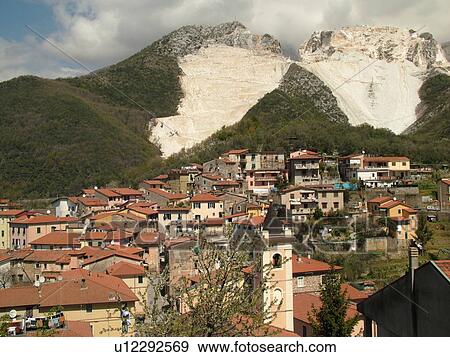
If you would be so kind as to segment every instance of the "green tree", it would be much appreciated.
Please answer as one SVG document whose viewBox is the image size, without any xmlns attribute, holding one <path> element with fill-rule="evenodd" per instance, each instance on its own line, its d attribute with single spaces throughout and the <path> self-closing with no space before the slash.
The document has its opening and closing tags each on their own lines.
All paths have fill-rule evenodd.
<svg viewBox="0 0 450 357">
<path fill-rule="evenodd" d="M 6 337 L 8 333 L 8 323 L 10 320 L 9 316 L 5 314 L 5 315 L 0 316 L 0 337 Z"/>
<path fill-rule="evenodd" d="M 278 310 L 272 306 L 264 305 L 263 292 L 269 287 L 268 279 L 270 272 L 270 267 L 263 267 L 256 263 L 249 265 L 249 252 L 236 249 L 221 250 L 206 243 L 200 247 L 199 253 L 195 257 L 199 274 L 192 279 L 181 278 L 178 282 L 171 281 L 167 270 L 160 275 L 150 276 L 149 301 L 145 307 L 145 321 L 137 325 L 138 336 L 203 336 L 210 337 L 270 335 L 273 331 L 269 325 Z M 256 288 L 249 279 L 248 270 L 262 278 Z"/>
<path fill-rule="evenodd" d="M 321 208 L 317 207 L 314 212 L 313 214 L 313 218 L 316 220 L 318 220 L 323 217 L 323 210 L 322 212 Z"/>
<path fill-rule="evenodd" d="M 422 215 L 419 216 L 418 227 L 416 231 L 417 237 L 417 238 L 424 248 L 426 244 L 432 239 L 433 235 L 432 231 L 430 230 L 426 220 L 426 217 Z"/>
<path fill-rule="evenodd" d="M 313 334 L 316 336 L 329 337 L 343 337 L 350 336 L 354 327 L 357 323 L 358 317 L 347 318 L 347 311 L 351 302 L 346 295 L 345 292 L 341 291 L 341 283 L 339 275 L 334 272 L 325 277 L 325 280 L 320 293 L 322 304 L 320 308 L 313 306 L 311 313 L 309 313 L 308 318 L 313 330 Z"/>
</svg>

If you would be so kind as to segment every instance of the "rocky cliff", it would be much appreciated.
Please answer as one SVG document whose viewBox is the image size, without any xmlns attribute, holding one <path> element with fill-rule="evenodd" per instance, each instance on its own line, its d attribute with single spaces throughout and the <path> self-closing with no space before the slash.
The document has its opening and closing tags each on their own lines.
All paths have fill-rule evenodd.
<svg viewBox="0 0 450 357">
<path fill-rule="evenodd" d="M 237 21 L 216 26 L 186 26 L 166 36 L 152 46 L 158 53 L 168 56 L 176 56 L 182 74 L 180 78 L 183 97 L 178 108 L 178 115 L 157 118 L 152 129 L 151 141 L 159 144 L 163 155 L 167 156 L 202 141 L 224 126 L 231 125 L 242 119 L 246 112 L 263 96 L 276 88 L 289 66 L 290 61 L 282 56 L 280 43 L 269 35 L 254 35 Z"/>
<path fill-rule="evenodd" d="M 332 91 L 337 98 L 338 104 L 353 125 L 368 123 L 374 126 L 387 128 L 396 133 L 401 133 L 416 121 L 416 107 L 420 103 L 419 90 L 423 83 L 430 73 L 437 70 L 447 72 L 450 66 L 441 47 L 430 33 L 419 34 L 415 31 L 390 27 L 379 27 L 357 26 L 347 27 L 337 31 L 318 31 L 313 33 L 300 50 L 300 64 L 320 78 Z"/>
</svg>

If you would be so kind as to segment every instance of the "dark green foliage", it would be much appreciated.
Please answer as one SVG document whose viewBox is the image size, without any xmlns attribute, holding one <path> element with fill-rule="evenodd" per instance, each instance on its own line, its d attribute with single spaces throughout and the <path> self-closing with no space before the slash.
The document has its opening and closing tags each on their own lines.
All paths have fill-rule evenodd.
<svg viewBox="0 0 450 357">
<path fill-rule="evenodd" d="M 62 82 L 41 79 L 36 77 L 20 77 L 11 81 L 0 83 L 0 129 L 2 133 L 0 140 L 0 194 L 4 196 L 17 197 L 53 197 L 59 194 L 77 193 L 83 186 L 103 185 L 113 180 L 126 183 L 127 179 L 135 174 L 129 170 L 148 164 L 153 157 L 158 156 L 158 150 L 141 136 L 134 133 L 115 116 L 111 108 L 93 100 L 86 92 L 72 87 Z"/>
<path fill-rule="evenodd" d="M 93 74 L 64 80 L 75 86 L 86 89 L 93 93 L 101 96 L 109 103 L 128 107 L 147 111 L 158 117 L 176 115 L 179 101 L 182 96 L 181 87 L 178 78 L 181 72 L 175 57 L 158 54 L 153 45 L 144 49 L 126 60 L 100 70 Z"/>
<path fill-rule="evenodd" d="M 421 215 L 419 216 L 418 227 L 416 231 L 417 237 L 417 238 L 424 247 L 432 238 L 433 236 L 431 229 L 429 229 L 425 215 Z"/>
<path fill-rule="evenodd" d="M 326 337 L 346 337 L 351 336 L 352 331 L 358 320 L 358 315 L 347 319 L 347 311 L 350 305 L 350 301 L 346 295 L 345 292 L 341 291 L 341 283 L 339 275 L 335 273 L 331 273 L 325 277 L 323 286 L 320 294 L 322 305 L 320 308 L 314 307 L 308 317 L 315 336 Z"/>
</svg>

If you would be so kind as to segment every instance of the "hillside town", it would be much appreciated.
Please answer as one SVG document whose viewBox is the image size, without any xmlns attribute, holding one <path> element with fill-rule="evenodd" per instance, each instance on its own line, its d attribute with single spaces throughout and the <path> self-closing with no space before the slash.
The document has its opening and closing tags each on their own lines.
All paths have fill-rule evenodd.
<svg viewBox="0 0 450 357">
<path fill-rule="evenodd" d="M 449 240 L 450 178 L 437 176 L 448 169 L 414 164 L 408 157 L 373 156 L 364 152 L 346 156 L 332 155 L 304 149 L 288 153 L 256 152 L 243 148 L 228 151 L 208 162 L 190 164 L 142 181 L 138 187 L 87 187 L 76 195 L 51 199 L 47 208 L 31 208 L 5 198 L 0 201 L 0 312 L 9 336 L 32 336 L 49 330 L 55 336 L 137 336 L 137 326 L 145 320 L 150 299 L 153 278 L 167 272 L 172 283 L 184 278 L 194 290 L 201 285 L 199 259 L 206 244 L 214 249 L 227 250 L 237 242 L 259 242 L 245 247 L 250 252 L 244 279 L 251 289 L 262 278 L 256 266 L 271 266 L 270 288 L 265 291 L 265 309 L 277 308 L 268 324 L 277 336 L 313 336 L 311 313 L 322 305 L 321 291 L 329 273 L 340 276 L 341 291 L 348 300 L 347 317 L 356 319 L 351 336 L 444 336 L 450 333 L 448 313 L 450 293 L 450 254 Z M 360 257 L 359 265 L 371 263 L 366 270 L 351 265 L 346 257 Z M 386 274 L 394 262 L 401 265 L 392 275 Z M 178 307 L 180 313 L 189 313 L 181 302 Z M 166 294 L 174 293 L 169 285 Z"/>
</svg>

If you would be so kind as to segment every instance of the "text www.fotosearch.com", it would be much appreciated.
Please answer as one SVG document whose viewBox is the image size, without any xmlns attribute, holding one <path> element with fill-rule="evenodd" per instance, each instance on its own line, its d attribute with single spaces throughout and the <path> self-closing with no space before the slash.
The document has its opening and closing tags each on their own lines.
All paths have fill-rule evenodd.
<svg viewBox="0 0 450 357">
<path fill-rule="evenodd" d="M 179 352 L 183 353 L 188 352 L 213 353 L 258 353 L 271 352 L 294 353 L 310 352 L 325 353 L 335 353 L 337 350 L 336 344 L 304 344 L 298 341 L 291 343 L 238 342 L 240 341 L 217 343 L 197 343 L 192 345 L 187 341 L 138 341 L 134 340 L 115 344 L 115 352 L 135 352 L 164 353 Z"/>
</svg>

